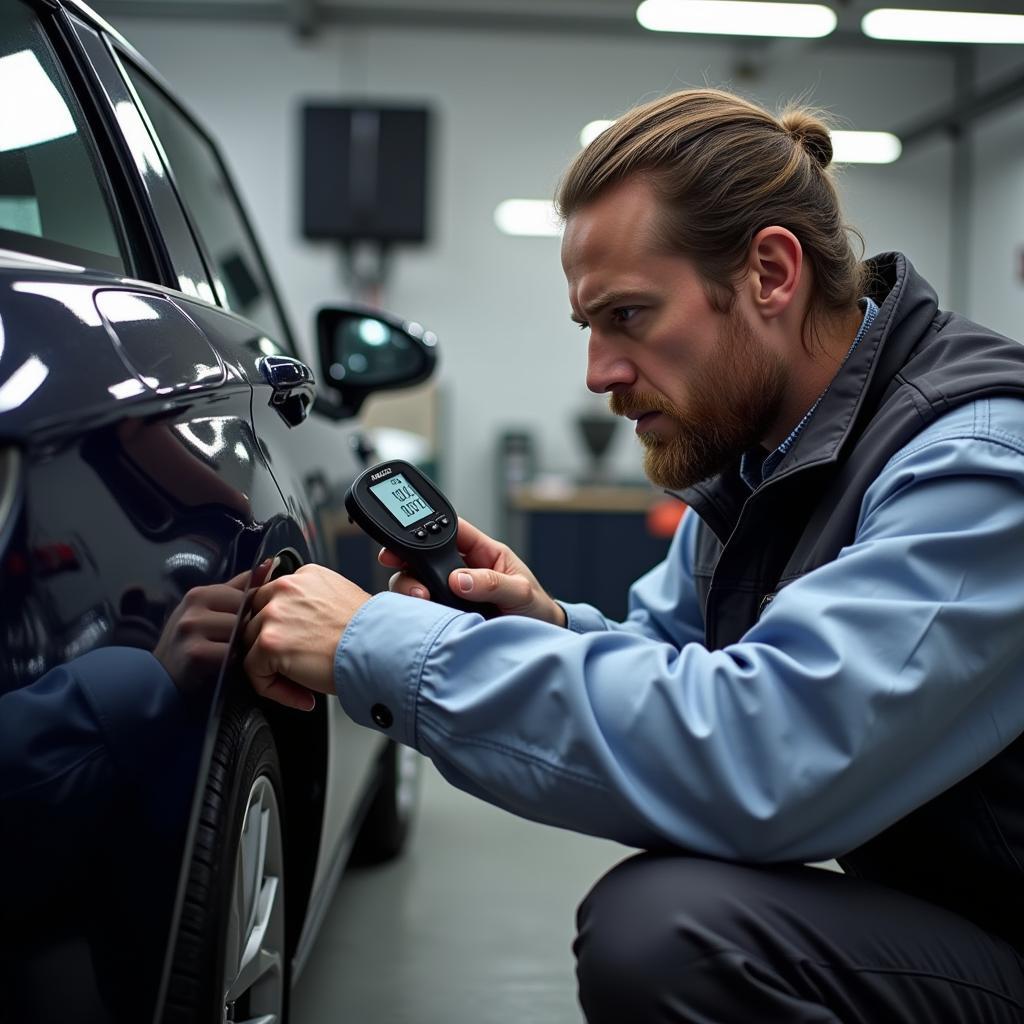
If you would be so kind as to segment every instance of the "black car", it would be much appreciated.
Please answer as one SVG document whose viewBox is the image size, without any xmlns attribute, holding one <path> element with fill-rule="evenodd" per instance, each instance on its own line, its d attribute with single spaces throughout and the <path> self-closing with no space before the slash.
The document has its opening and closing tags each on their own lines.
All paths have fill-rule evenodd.
<svg viewBox="0 0 1024 1024">
<path fill-rule="evenodd" d="M 434 337 L 417 326 L 360 309 L 325 309 L 317 316 L 318 377 L 299 358 L 268 270 L 214 143 L 131 47 L 85 7 L 73 0 L 4 0 L 0 7 L 0 760 L 0 1020 L 14 1022 L 283 1021 L 290 987 L 310 949 L 333 887 L 353 848 L 364 859 L 385 859 L 401 849 L 415 797 L 416 761 L 347 720 L 334 700 L 306 714 L 257 701 L 241 670 L 240 627 L 258 580 L 316 561 L 372 587 L 376 580 L 373 551 L 343 513 L 344 491 L 373 454 L 352 419 L 368 393 L 425 380 L 435 364 Z M 220 646 L 195 628 L 204 608 L 221 625 Z"/>
</svg>

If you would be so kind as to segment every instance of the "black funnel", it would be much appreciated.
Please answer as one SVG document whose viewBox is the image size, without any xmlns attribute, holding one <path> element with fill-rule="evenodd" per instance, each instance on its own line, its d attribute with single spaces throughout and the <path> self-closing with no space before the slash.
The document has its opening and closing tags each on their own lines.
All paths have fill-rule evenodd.
<svg viewBox="0 0 1024 1024">
<path fill-rule="evenodd" d="M 575 419 L 578 429 L 591 460 L 590 478 L 595 481 L 604 479 L 603 460 L 618 427 L 618 420 L 608 415 L 582 414 Z"/>
</svg>

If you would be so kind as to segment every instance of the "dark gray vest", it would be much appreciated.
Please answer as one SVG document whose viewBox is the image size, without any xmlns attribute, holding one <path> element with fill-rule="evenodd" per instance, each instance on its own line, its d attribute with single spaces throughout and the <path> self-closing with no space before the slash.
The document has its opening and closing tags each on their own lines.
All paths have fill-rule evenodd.
<svg viewBox="0 0 1024 1024">
<path fill-rule="evenodd" d="M 681 494 L 700 517 L 695 565 L 696 586 L 705 617 L 707 647 L 717 649 L 739 640 L 781 588 L 833 559 L 853 538 L 864 494 L 891 456 L 943 413 L 979 398 L 998 395 L 1024 396 L 1024 347 L 958 316 L 938 310 L 935 293 L 900 253 L 887 253 L 872 260 L 879 314 L 832 384 L 809 423 L 770 478 L 752 494 L 739 477 L 738 466 Z M 1024 945 L 1024 739 L 1019 738 L 980 770 L 840 860 L 845 870 L 946 905 Z"/>
</svg>

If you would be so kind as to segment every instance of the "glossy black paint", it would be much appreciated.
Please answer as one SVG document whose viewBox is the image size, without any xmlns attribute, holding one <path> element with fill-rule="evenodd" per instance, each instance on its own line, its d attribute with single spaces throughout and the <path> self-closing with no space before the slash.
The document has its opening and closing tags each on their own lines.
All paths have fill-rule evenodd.
<svg viewBox="0 0 1024 1024">
<path fill-rule="evenodd" d="M 240 371 L 213 356 L 198 364 L 187 346 L 166 345 L 164 359 L 144 379 L 133 372 L 93 301 L 117 294 L 111 282 L 68 282 L 0 267 L 0 300 L 5 338 L 0 377 L 7 380 L 24 364 L 44 366 L 47 374 L 34 392 L 0 418 L 1 436 L 23 454 L 22 500 L 0 563 L 0 708 L 3 845 L 0 875 L 18 898 L 6 897 L 0 972 L 12 1020 L 121 1020 L 155 1003 L 202 753 L 226 679 L 222 670 L 169 683 L 157 650 L 175 610 L 191 588 L 225 581 L 257 564 L 269 524 L 288 515 L 251 423 L 252 388 Z M 185 313 L 169 299 L 151 297 L 147 353 L 176 337 Z M 56 970 L 64 980 L 59 990 L 42 982 Z M 206 384 L 196 366 L 217 369 Z M 139 302 L 137 289 L 122 293 Z"/>
<path fill-rule="evenodd" d="M 347 523 L 342 496 L 372 451 L 334 404 L 314 401 L 312 376 L 294 358 L 290 338 L 270 338 L 262 328 L 216 305 L 203 256 L 114 54 L 128 51 L 81 7 L 35 4 L 94 121 L 91 125 L 135 267 L 143 281 L 0 250 L 0 886 L 0 1022 L 157 1021 L 206 763 L 225 701 L 253 699 L 235 653 L 221 664 L 196 668 L 177 633 L 178 613 L 194 588 L 226 583 L 276 555 L 293 568 L 310 560 L 334 567 L 369 587 L 375 582 L 371 544 Z M 279 748 L 290 805 L 288 928 L 292 953 L 309 949 L 318 907 L 325 902 L 377 762 L 381 739 L 348 723 L 333 701 L 310 715 L 266 708 Z"/>
</svg>

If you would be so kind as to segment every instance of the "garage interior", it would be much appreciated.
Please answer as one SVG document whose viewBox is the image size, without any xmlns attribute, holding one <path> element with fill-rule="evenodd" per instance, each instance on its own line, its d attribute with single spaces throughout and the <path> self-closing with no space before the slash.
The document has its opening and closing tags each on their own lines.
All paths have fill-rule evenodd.
<svg viewBox="0 0 1024 1024">
<path fill-rule="evenodd" d="M 637 23 L 633 0 L 95 0 L 94 9 L 132 42 L 216 136 L 251 213 L 304 352 L 315 366 L 313 316 L 324 301 L 367 301 L 437 332 L 441 371 L 427 385 L 370 399 L 363 418 L 379 447 L 432 469 L 463 516 L 518 548 L 556 596 L 593 602 L 612 614 L 624 611 L 625 585 L 661 558 L 678 518 L 643 478 L 636 443 L 584 386 L 585 345 L 569 320 L 557 230 L 543 219 L 516 223 L 506 202 L 549 202 L 561 171 L 579 148 L 584 128 L 670 90 L 707 84 L 736 90 L 773 108 L 793 98 L 824 108 L 849 130 L 893 133 L 901 144 L 898 158 L 886 163 L 846 163 L 840 177 L 848 217 L 864 236 L 866 253 L 903 250 L 940 292 L 940 303 L 1018 338 L 1024 306 L 1024 61 L 1021 46 L 896 42 L 868 39 L 859 28 L 868 0 L 839 3 L 837 31 L 819 40 L 729 38 L 649 32 Z M 571 950 L 574 908 L 599 875 L 630 853 L 625 847 L 520 821 L 454 790 L 427 764 L 419 816 L 408 851 L 392 864 L 346 872 L 291 1002 L 294 1022 L 579 1024 Z M 312 103 L 354 108 L 416 107 L 430 115 L 424 168 L 425 238 L 383 247 L 309 237 L 303 223 L 305 161 L 312 159 L 303 132 L 303 112 Z M 572 550 L 587 551 L 627 529 L 634 537 L 597 577 Z M 1018 13 L 1020 0 L 915 0 L 908 6 Z"/>
</svg>

